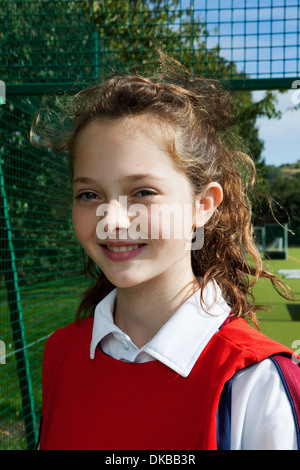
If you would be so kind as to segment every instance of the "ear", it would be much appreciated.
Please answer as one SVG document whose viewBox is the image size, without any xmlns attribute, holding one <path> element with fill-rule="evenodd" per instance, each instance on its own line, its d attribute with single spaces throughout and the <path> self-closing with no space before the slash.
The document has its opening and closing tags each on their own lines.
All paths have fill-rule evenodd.
<svg viewBox="0 0 300 470">
<path fill-rule="evenodd" d="M 218 206 L 219 206 L 223 199 L 223 190 L 220 184 L 216 182 L 211 182 L 207 187 L 204 194 L 202 193 L 196 200 L 196 208 L 194 216 L 194 227 L 203 227 L 208 221 L 212 216 Z"/>
</svg>

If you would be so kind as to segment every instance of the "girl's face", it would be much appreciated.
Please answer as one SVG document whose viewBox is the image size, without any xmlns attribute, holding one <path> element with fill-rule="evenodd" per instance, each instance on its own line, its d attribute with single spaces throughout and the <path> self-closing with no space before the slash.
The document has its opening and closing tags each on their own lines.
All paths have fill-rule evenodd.
<svg viewBox="0 0 300 470">
<path fill-rule="evenodd" d="M 84 249 L 110 281 L 117 287 L 132 287 L 168 273 L 181 276 L 185 273 L 191 274 L 191 253 L 187 246 L 187 239 L 191 236 L 193 225 L 192 212 L 193 196 L 191 184 L 185 175 L 176 169 L 171 159 L 160 146 L 157 131 L 137 118 L 114 121 L 93 121 L 82 130 L 76 139 L 73 164 L 74 182 L 73 223 L 76 235 Z"/>
</svg>

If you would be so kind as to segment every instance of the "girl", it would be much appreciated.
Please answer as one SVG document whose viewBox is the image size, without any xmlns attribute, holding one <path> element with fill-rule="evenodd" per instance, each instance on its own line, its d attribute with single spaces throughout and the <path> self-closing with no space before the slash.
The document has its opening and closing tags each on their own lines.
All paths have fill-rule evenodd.
<svg viewBox="0 0 300 470">
<path fill-rule="evenodd" d="M 287 354 L 291 358 L 292 351 L 260 334 L 246 322 L 247 316 L 257 327 L 256 306 L 250 291 L 260 277 L 266 277 L 288 297 L 286 287 L 264 267 L 252 237 L 251 210 L 246 190 L 253 185 L 255 170 L 250 157 L 232 150 L 227 134 L 234 121 L 230 98 L 217 82 L 193 76 L 174 63 L 172 70 L 163 77 L 153 79 L 136 76 L 116 75 L 79 93 L 62 119 L 60 129 L 49 130 L 39 115 L 32 132 L 40 135 L 40 142 L 56 151 L 68 150 L 69 154 L 74 193 L 73 208 L 73 225 L 77 237 L 89 259 L 84 270 L 95 278 L 95 283 L 84 293 L 74 323 L 55 332 L 46 343 L 43 371 L 43 422 L 39 449 L 296 449 L 298 432 L 295 405 L 286 391 L 279 365 Z M 288 359 L 288 370 L 297 377 L 298 368 L 295 360 Z"/>
</svg>

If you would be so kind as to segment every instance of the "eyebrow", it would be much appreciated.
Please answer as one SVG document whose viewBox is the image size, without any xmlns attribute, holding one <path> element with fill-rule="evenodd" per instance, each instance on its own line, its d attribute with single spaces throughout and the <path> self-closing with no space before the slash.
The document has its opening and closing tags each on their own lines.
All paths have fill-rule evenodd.
<svg viewBox="0 0 300 470">
<path fill-rule="evenodd" d="M 156 175 L 146 174 L 132 174 L 134 175 L 129 175 L 121 177 L 118 181 L 119 182 L 129 181 L 130 182 L 136 182 L 140 180 L 148 178 L 154 180 L 161 181 L 165 181 L 165 179 Z M 78 177 L 73 180 L 73 184 L 78 183 L 96 184 L 98 181 L 88 177 Z"/>
</svg>

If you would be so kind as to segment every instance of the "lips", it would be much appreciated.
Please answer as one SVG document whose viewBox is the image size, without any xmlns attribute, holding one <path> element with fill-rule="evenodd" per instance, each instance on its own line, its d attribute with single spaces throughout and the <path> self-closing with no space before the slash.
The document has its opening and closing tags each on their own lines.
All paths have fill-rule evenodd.
<svg viewBox="0 0 300 470">
<path fill-rule="evenodd" d="M 134 244 L 130 242 L 109 242 L 106 244 L 101 244 L 100 247 L 102 251 L 106 256 L 108 258 L 113 261 L 125 261 L 129 259 L 133 258 L 137 256 L 145 249 L 147 245 L 143 243 L 141 244 Z"/>
</svg>

